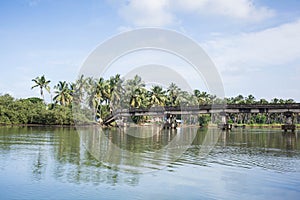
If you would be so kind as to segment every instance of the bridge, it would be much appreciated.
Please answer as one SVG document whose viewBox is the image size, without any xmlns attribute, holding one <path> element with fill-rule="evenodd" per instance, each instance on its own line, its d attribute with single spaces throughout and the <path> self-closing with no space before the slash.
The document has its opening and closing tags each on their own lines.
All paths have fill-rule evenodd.
<svg viewBox="0 0 300 200">
<path fill-rule="evenodd" d="M 227 122 L 227 118 L 228 114 L 233 113 L 283 113 L 289 120 L 295 114 L 300 113 L 300 103 L 292 103 L 290 104 L 214 104 L 210 105 L 188 106 L 182 106 L 172 107 L 168 106 L 162 107 L 153 107 L 149 109 L 141 108 L 120 109 L 116 109 L 112 114 L 105 118 L 103 123 L 106 125 L 110 124 L 118 118 L 122 117 L 143 116 L 167 116 L 186 115 L 209 114 L 221 114 L 224 118 L 222 120 L 225 125 Z"/>
</svg>

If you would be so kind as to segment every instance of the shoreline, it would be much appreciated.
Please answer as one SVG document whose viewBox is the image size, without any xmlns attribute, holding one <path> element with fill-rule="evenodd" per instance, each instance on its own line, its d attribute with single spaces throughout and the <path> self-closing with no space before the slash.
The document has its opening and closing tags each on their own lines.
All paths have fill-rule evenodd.
<svg viewBox="0 0 300 200">
<path fill-rule="evenodd" d="M 79 127 L 83 127 L 98 126 L 98 124 L 89 124 L 77 125 L 73 124 L 67 125 L 48 124 L 0 124 L 0 127 L 56 127 L 60 128 L 58 127 L 67 128 L 76 128 L 76 126 Z"/>
<path fill-rule="evenodd" d="M 47 124 L 0 124 L 0 127 L 46 127 L 65 128 L 69 128 L 84 127 L 99 126 L 103 128 L 114 128 L 118 126 L 105 126 L 98 124 L 94 123 L 96 124 L 87 124 L 77 125 L 73 124 L 67 125 Z M 260 128 L 264 129 L 268 128 L 273 129 L 281 129 L 281 126 L 285 124 L 232 124 L 233 128 L 237 129 L 242 128 Z M 209 128 L 216 128 L 219 126 L 216 124 L 209 124 L 202 126 L 193 124 L 189 125 L 182 124 L 184 125 L 179 125 L 178 128 L 183 127 L 183 128 L 190 127 Z M 161 126 L 163 125 L 156 124 L 152 124 L 146 123 L 148 124 L 131 124 L 125 127 L 147 127 L 155 125 L 156 126 Z M 296 128 L 300 128 L 300 124 L 296 124 Z"/>
</svg>

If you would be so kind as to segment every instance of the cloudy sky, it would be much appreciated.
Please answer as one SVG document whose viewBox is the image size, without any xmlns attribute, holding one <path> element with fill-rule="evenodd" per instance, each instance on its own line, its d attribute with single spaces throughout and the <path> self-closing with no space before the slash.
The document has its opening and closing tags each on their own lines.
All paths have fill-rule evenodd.
<svg viewBox="0 0 300 200">
<path fill-rule="evenodd" d="M 258 98 L 265 98 L 269 100 L 274 97 L 283 98 L 292 98 L 300 102 L 300 1 L 296 0 L 171 0 L 88 0 L 83 1 L 63 0 L 15 0 L 11 1 L 0 1 L 0 94 L 9 93 L 18 98 L 40 95 L 38 90 L 31 90 L 32 83 L 31 79 L 44 74 L 46 78 L 51 80 L 51 87 L 61 80 L 72 81 L 76 78 L 83 63 L 89 54 L 102 42 L 121 32 L 144 27 L 157 27 L 171 29 L 190 37 L 202 47 L 215 64 L 222 78 L 226 96 L 246 95 L 252 94 Z M 202 89 L 202 85 L 196 85 L 192 87 Z M 180 60 L 176 65 L 181 65 Z M 182 68 L 186 67 L 182 63 Z"/>
</svg>

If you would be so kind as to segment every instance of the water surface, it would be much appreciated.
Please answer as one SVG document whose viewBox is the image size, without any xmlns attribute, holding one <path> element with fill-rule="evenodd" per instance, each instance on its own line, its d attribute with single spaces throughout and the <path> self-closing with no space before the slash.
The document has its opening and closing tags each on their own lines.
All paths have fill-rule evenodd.
<svg viewBox="0 0 300 200">
<path fill-rule="evenodd" d="M 111 148 L 111 143 L 99 143 L 99 137 L 96 132 L 88 142 L 74 128 L 9 127 L 0 127 L 0 199 L 154 199 L 294 199 L 298 199 L 300 194 L 300 141 L 298 134 L 284 133 L 280 130 L 258 129 L 235 129 L 228 133 L 217 130 L 190 128 L 185 130 L 169 131 L 163 131 L 151 135 L 151 128 L 136 129 L 125 132 L 118 129 L 104 129 L 105 139 L 125 151 L 110 154 L 110 163 L 99 162 L 92 153 L 85 149 L 92 145 L 101 144 L 103 148 Z M 174 145 L 168 152 L 156 154 L 172 141 L 175 141 L 183 149 L 188 149 L 177 159 L 178 152 Z M 212 146 L 206 146 L 208 140 L 217 142 Z M 181 143 L 175 139 L 186 141 L 186 143 Z M 145 134 L 139 137 L 134 134 Z M 192 137 L 192 144 L 188 144 Z"/>
</svg>

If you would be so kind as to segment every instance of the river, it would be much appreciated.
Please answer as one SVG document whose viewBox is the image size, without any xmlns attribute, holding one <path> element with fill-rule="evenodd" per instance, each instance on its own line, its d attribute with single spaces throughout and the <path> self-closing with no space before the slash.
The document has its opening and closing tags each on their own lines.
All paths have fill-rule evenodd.
<svg viewBox="0 0 300 200">
<path fill-rule="evenodd" d="M 97 130 L 85 128 L 80 129 L 70 128 L 38 127 L 0 127 L 0 199 L 117 199 L 273 199 L 299 199 L 300 193 L 300 139 L 297 133 L 284 133 L 278 129 L 244 129 L 236 128 L 229 132 L 223 132 L 217 129 L 201 129 L 193 127 L 181 128 L 177 130 L 162 130 L 151 127 L 140 127 L 120 129 L 105 129 Z"/>
</svg>

